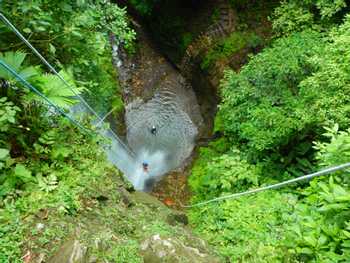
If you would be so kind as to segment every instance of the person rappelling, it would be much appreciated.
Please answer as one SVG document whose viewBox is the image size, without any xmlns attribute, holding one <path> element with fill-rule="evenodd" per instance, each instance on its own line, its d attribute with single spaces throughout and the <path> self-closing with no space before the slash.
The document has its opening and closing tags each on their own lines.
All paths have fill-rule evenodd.
<svg viewBox="0 0 350 263">
<path fill-rule="evenodd" d="M 149 167 L 148 163 L 144 161 L 142 164 L 142 165 L 144 172 L 148 172 L 148 167 Z"/>
<path fill-rule="evenodd" d="M 156 135 L 157 131 L 156 127 L 153 125 L 151 129 L 151 133 L 154 135 Z"/>
</svg>

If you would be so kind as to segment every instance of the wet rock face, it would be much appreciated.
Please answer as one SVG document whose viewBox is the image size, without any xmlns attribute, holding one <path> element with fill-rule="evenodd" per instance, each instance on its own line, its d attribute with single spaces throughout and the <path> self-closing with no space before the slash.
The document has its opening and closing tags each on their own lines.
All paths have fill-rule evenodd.
<svg viewBox="0 0 350 263">
<path fill-rule="evenodd" d="M 189 262 L 193 263 L 210 262 L 212 263 L 219 262 L 218 260 L 204 252 L 202 252 L 199 248 L 185 245 L 182 241 L 174 237 L 170 237 L 166 238 L 158 234 L 156 234 L 145 240 L 141 245 L 141 252 L 143 256 L 145 263 L 180 263 Z"/>
</svg>

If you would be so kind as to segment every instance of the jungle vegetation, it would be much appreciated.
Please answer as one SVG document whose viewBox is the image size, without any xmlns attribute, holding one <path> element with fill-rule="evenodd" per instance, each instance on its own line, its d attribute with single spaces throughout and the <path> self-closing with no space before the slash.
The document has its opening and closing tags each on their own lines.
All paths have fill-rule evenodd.
<svg viewBox="0 0 350 263">
<path fill-rule="evenodd" d="M 270 16 L 274 33 L 273 41 L 258 54 L 250 57 L 249 62 L 238 71 L 227 70 L 220 89 L 221 99 L 214 129 L 225 134 L 208 147 L 200 149 L 200 156 L 195 163 L 190 180 L 190 185 L 194 193 L 193 203 L 228 194 L 258 187 L 285 180 L 327 167 L 350 161 L 349 104 L 350 79 L 349 70 L 350 18 L 346 1 L 300 1 L 288 0 L 281 3 Z M 347 262 L 350 257 L 350 206 L 349 171 L 342 171 L 330 176 L 318 178 L 281 189 L 192 209 L 190 213 L 193 226 L 231 262 Z"/>
<path fill-rule="evenodd" d="M 350 161 L 350 48 L 350 19 L 348 3 L 344 0 L 283 0 L 273 9 L 270 16 L 273 32 L 272 40 L 257 54 L 250 56 L 248 63 L 237 71 L 227 69 L 219 90 L 221 101 L 215 121 L 215 130 L 223 133 L 222 137 L 199 149 L 199 156 L 193 166 L 189 182 L 193 194 L 192 203 L 285 180 L 327 167 Z M 61 216 L 74 216 L 81 212 L 87 199 L 97 194 L 93 184 L 115 186 L 102 175 L 120 175 L 106 160 L 98 145 L 104 139 L 82 133 L 58 115 L 47 118 L 47 106 L 40 98 L 30 93 L 4 69 L 0 69 L 0 262 L 21 262 L 25 249 L 25 237 L 37 236 L 32 224 L 33 216 L 49 209 Z M 189 213 L 191 227 L 219 251 L 223 261 L 238 262 L 348 262 L 350 257 L 350 197 L 349 170 L 280 189 L 191 209 Z M 87 95 L 88 101 L 101 113 L 109 106 L 123 109 L 120 93 L 111 59 L 110 34 L 114 34 L 132 52 L 135 33 L 128 24 L 126 10 L 106 0 L 49 1 L 2 0 L 0 9 L 60 71 L 76 90 Z M 19 72 L 21 76 L 62 107 L 67 109 L 76 102 L 55 76 L 49 73 L 8 28 L 0 23 L 0 58 Z M 60 239 L 64 233 L 46 231 L 36 241 L 29 239 L 35 249 L 46 249 L 50 241 Z M 136 245 L 133 241 L 123 250 L 114 253 L 123 262 L 140 262 Z M 159 0 L 130 0 L 130 4 L 143 15 L 148 15 Z M 212 59 L 225 55 L 215 48 L 201 68 L 206 68 Z M 221 42 L 229 47 L 239 36 L 234 36 Z M 189 45 L 191 36 L 187 34 L 179 46 Z M 243 3 L 239 0 L 231 0 L 232 6 Z"/>
<path fill-rule="evenodd" d="M 120 174 L 106 159 L 98 143 L 106 143 L 100 136 L 84 133 L 59 114 L 53 113 L 44 100 L 30 91 L 4 68 L 0 65 L 0 262 L 23 262 L 27 247 L 31 246 L 34 251 L 45 252 L 69 232 L 47 227 L 43 233 L 36 232 L 34 225 L 38 214 L 52 211 L 52 218 L 58 220 L 67 216 L 73 217 L 85 210 L 86 200 L 93 197 L 97 182 L 106 184 L 108 177 L 120 180 Z M 29 1 L 1 1 L 0 11 L 6 16 L 59 72 L 75 91 L 75 93 L 47 69 L 12 31 L 4 23 L 0 22 L 0 59 L 15 70 L 21 77 L 34 86 L 55 104 L 66 110 L 77 102 L 73 95 L 84 93 L 88 101 L 98 113 L 102 114 L 112 106 L 122 111 L 123 107 L 119 87 L 116 81 L 116 73 L 112 65 L 109 35 L 116 34 L 118 42 L 124 42 L 126 49 L 131 48 L 135 34 L 128 24 L 125 10 L 107 1 L 57 1 L 41 0 L 28 2 Z M 90 128 L 90 120 L 85 120 L 84 125 Z"/>
</svg>

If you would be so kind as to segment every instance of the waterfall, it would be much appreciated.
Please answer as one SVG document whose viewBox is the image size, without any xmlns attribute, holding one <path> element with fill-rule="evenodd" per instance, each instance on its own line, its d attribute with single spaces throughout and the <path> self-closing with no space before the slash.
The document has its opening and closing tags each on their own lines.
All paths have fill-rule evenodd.
<svg viewBox="0 0 350 263">
<path fill-rule="evenodd" d="M 138 55 L 128 56 L 121 47 L 116 44 L 111 36 L 111 43 L 113 51 L 113 59 L 123 91 L 125 106 L 125 119 L 127 131 L 126 142 L 134 154 L 132 160 L 126 155 L 117 153 L 114 161 L 134 186 L 138 190 L 148 191 L 166 173 L 182 166 L 184 162 L 191 154 L 195 144 L 195 139 L 198 133 L 198 128 L 203 122 L 195 95 L 190 86 L 177 70 L 158 53 L 150 43 L 144 33 L 141 30 L 138 34 L 139 40 L 143 42 L 142 51 Z M 127 160 L 127 166 L 120 160 Z M 148 165 L 145 170 L 144 163 Z"/>
<path fill-rule="evenodd" d="M 141 189 L 148 190 L 154 182 L 159 180 L 163 174 L 180 166 L 191 153 L 193 149 L 195 138 L 198 132 L 197 128 L 185 110 L 183 101 L 180 99 L 182 95 L 170 90 L 166 87 L 153 95 L 155 96 L 145 103 L 141 99 L 137 99 L 128 105 L 126 109 L 127 140 L 130 147 L 136 154 L 137 166 L 139 166 L 131 178 L 131 180 L 137 189 Z M 147 172 L 143 171 L 142 166 L 142 162 L 148 162 L 149 168 Z M 156 129 L 152 133 L 152 127 Z"/>
</svg>

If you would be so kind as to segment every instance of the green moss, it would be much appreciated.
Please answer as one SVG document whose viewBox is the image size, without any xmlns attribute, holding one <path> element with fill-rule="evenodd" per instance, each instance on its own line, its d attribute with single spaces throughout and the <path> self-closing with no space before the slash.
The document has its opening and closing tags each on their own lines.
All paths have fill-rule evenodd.
<svg viewBox="0 0 350 263">
<path fill-rule="evenodd" d="M 183 54 L 186 50 L 189 45 L 193 40 L 193 34 L 189 32 L 185 32 L 184 34 L 183 32 L 182 39 L 180 49 L 181 53 Z"/>
<path fill-rule="evenodd" d="M 200 65 L 203 70 L 208 70 L 216 61 L 221 59 L 228 58 L 240 50 L 246 47 L 255 47 L 259 45 L 262 41 L 260 37 L 253 33 L 239 32 L 234 32 L 227 37 L 222 40 L 213 47 L 207 52 Z"/>
<path fill-rule="evenodd" d="M 212 24 L 217 22 L 218 20 L 219 22 L 220 16 L 220 10 L 217 8 L 216 7 L 213 11 L 212 16 L 211 14 L 210 20 Z"/>
</svg>

